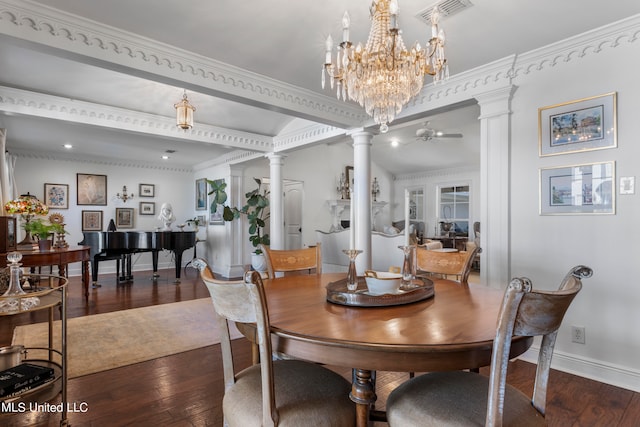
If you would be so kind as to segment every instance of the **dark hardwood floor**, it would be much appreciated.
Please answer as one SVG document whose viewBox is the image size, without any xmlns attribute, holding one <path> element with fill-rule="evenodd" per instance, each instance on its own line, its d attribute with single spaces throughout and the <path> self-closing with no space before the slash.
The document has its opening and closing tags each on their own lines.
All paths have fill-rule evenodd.
<svg viewBox="0 0 640 427">
<path fill-rule="evenodd" d="M 86 408 L 86 412 L 69 413 L 69 422 L 74 426 L 208 426 L 222 426 L 222 414 L 221 403 L 223 391 L 219 346 L 216 345 L 69 380 L 68 399 L 79 410 Z M 548 394 L 547 419 L 550 426 L 640 426 L 640 394 L 587 379 L 552 370 Z M 188 269 L 178 287 L 172 280 L 173 270 L 164 270 L 157 281 L 152 281 L 150 273 L 137 271 L 134 282 L 117 285 L 113 276 L 101 276 L 102 288 L 91 289 L 88 302 L 82 297 L 80 278 L 71 278 L 69 288 L 68 318 L 205 297 L 209 294 L 193 269 Z M 40 414 L 1 415 L 0 426 L 57 426 L 60 420 L 58 414 Z M 0 318 L 0 346 L 10 345 L 15 325 L 46 321 L 45 312 Z M 508 382 L 529 394 L 532 390 L 534 365 L 519 360 L 510 365 Z M 377 408 L 382 409 L 389 392 L 408 377 L 406 373 L 378 372 L 378 397 Z M 250 348 L 246 339 L 234 340 L 234 347 L 238 349 L 237 368 L 242 369 L 250 364 Z M 350 369 L 334 368 L 349 379 Z M 378 421 L 376 427 L 387 426 Z M 487 367 L 480 371 L 486 374 Z"/>
</svg>

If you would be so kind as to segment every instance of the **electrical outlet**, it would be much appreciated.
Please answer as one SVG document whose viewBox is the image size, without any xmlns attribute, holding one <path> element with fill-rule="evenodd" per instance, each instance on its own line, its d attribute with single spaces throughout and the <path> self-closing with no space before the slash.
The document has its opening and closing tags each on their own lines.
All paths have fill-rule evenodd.
<svg viewBox="0 0 640 427">
<path fill-rule="evenodd" d="M 583 327 L 576 326 L 572 326 L 571 331 L 572 342 L 581 344 L 585 344 L 585 328 Z"/>
</svg>

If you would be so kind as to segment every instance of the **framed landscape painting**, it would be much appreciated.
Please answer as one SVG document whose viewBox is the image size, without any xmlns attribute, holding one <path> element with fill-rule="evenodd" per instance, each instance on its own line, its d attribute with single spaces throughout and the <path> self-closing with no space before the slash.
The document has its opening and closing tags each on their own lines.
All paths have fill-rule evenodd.
<svg viewBox="0 0 640 427">
<path fill-rule="evenodd" d="M 155 197 L 155 185 L 153 184 L 139 184 L 139 196 L 142 197 L 147 197 L 152 198 L 150 197 Z"/>
<path fill-rule="evenodd" d="M 615 214 L 615 162 L 602 162 L 597 163 L 547 168 L 540 169 L 540 215 L 609 214 Z"/>
<path fill-rule="evenodd" d="M 66 184 L 59 184 L 45 183 L 44 186 L 45 204 L 51 209 L 69 209 L 69 186 Z"/>
<path fill-rule="evenodd" d="M 77 205 L 96 205 L 107 206 L 107 175 L 101 175 L 77 173 Z"/>
<path fill-rule="evenodd" d="M 141 215 L 154 215 L 155 213 L 155 202 L 140 202 L 139 209 L 140 216 Z"/>
<path fill-rule="evenodd" d="M 617 131 L 616 92 L 607 94 L 540 108 L 538 112 L 539 136 L 539 153 L 540 157 L 617 147 Z"/>
<path fill-rule="evenodd" d="M 196 185 L 195 190 L 196 199 L 195 208 L 197 210 L 206 210 L 207 198 L 207 183 L 206 178 L 196 180 L 195 185 Z"/>
</svg>

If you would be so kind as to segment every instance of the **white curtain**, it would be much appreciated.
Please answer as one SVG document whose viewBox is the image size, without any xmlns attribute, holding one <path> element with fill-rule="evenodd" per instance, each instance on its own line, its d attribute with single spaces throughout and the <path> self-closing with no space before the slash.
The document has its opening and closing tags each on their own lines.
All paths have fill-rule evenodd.
<svg viewBox="0 0 640 427">
<path fill-rule="evenodd" d="M 9 154 L 6 150 L 6 129 L 0 127 L 0 208 L 1 215 L 6 215 L 4 208 L 5 203 L 17 197 L 17 187 L 15 181 L 14 172 L 16 160 L 16 156 Z"/>
</svg>

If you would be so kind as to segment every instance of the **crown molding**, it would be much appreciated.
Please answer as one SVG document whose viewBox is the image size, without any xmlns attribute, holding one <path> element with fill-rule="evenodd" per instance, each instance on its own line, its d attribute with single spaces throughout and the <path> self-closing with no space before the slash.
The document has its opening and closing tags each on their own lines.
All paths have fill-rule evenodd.
<svg viewBox="0 0 640 427">
<path fill-rule="evenodd" d="M 427 178 L 442 177 L 446 177 L 453 176 L 465 173 L 475 173 L 480 171 L 480 167 L 475 165 L 473 166 L 465 166 L 454 168 L 445 169 L 437 170 L 433 170 L 422 172 L 406 174 L 397 175 L 393 176 L 393 180 L 397 182 L 409 181 L 423 179 Z"/>
<path fill-rule="evenodd" d="M 0 0 L 0 33 L 34 44 L 63 51 L 68 55 L 87 63 L 120 71 L 126 68 L 127 72 L 145 78 L 183 87 L 225 99 L 339 127 L 351 127 L 367 119 L 363 110 L 354 104 L 341 102 L 330 97 L 236 67 L 169 45 L 27 0 Z"/>
<path fill-rule="evenodd" d="M 640 13 L 624 19 L 557 42 L 535 50 L 519 55 L 511 73 L 513 78 L 523 75 L 552 68 L 561 64 L 578 60 L 586 56 L 600 53 L 605 50 L 615 48 L 627 43 L 637 42 L 640 38 Z"/>
<path fill-rule="evenodd" d="M 287 133 L 279 134 L 273 138 L 273 142 L 274 152 L 279 152 L 289 150 L 311 144 L 319 142 L 327 143 L 333 140 L 344 138 L 346 130 L 330 126 L 319 124 L 312 124 Z"/>
<path fill-rule="evenodd" d="M 245 149 L 265 152 L 273 150 L 273 142 L 271 137 L 202 124 L 187 131 L 183 131 L 175 126 L 175 118 L 155 115 L 109 106 L 65 98 L 3 86 L 0 86 L 0 110 L 13 113 L 103 127 L 114 128 L 141 133 L 167 137 L 175 139 L 210 143 Z"/>
<path fill-rule="evenodd" d="M 65 161 L 112 167 L 118 167 L 138 169 L 150 169 L 182 173 L 191 173 L 195 170 L 191 167 L 178 167 L 150 162 L 128 161 L 122 159 L 110 158 L 104 158 L 98 159 L 95 157 L 86 157 L 70 154 L 26 151 L 19 149 L 11 149 L 11 153 L 20 158 L 43 160 Z"/>
</svg>

